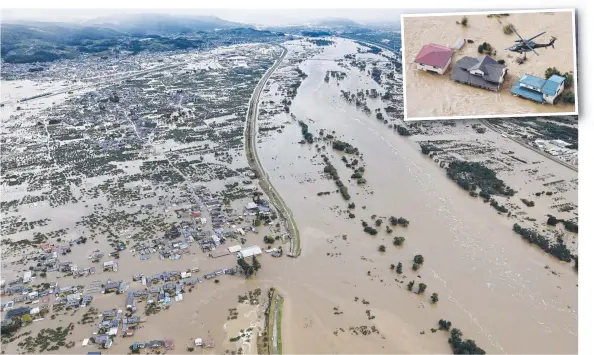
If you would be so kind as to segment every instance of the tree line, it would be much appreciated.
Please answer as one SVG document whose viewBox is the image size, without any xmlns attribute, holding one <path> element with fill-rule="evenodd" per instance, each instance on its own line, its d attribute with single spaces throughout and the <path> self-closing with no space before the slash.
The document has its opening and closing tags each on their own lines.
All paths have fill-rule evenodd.
<svg viewBox="0 0 594 355">
<path fill-rule="evenodd" d="M 558 238 L 557 242 L 553 244 L 544 236 L 538 233 L 537 231 L 521 227 L 519 224 L 515 223 L 513 227 L 513 231 L 520 235 L 522 238 L 531 244 L 535 244 L 541 248 L 544 251 L 552 255 L 561 261 L 570 262 L 574 257 L 570 251 L 563 242 L 562 239 Z"/>
</svg>

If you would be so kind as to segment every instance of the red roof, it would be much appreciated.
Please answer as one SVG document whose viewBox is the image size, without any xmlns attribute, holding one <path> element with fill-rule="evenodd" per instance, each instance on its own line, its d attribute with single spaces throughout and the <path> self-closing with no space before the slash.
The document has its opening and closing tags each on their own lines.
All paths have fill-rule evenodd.
<svg viewBox="0 0 594 355">
<path fill-rule="evenodd" d="M 423 47 L 415 59 L 415 63 L 418 63 L 426 65 L 440 68 L 444 68 L 453 55 L 453 50 L 447 47 L 432 43 L 431 44 L 425 45 Z"/>
</svg>

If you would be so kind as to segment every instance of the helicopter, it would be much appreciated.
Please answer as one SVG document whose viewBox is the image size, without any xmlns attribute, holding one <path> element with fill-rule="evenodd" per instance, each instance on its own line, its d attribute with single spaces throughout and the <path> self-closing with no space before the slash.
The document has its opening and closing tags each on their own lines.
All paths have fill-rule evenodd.
<svg viewBox="0 0 594 355">
<path fill-rule="evenodd" d="M 524 59 L 526 59 L 526 53 L 532 51 L 538 56 L 538 54 L 535 49 L 538 48 L 546 48 L 550 46 L 554 49 L 554 43 L 557 38 L 552 36 L 549 43 L 535 43 L 533 40 L 547 32 L 542 32 L 526 40 L 519 34 L 513 26 L 510 26 L 513 31 L 520 39 L 515 41 L 514 45 L 505 49 L 510 51 L 520 53 L 524 53 Z"/>
</svg>

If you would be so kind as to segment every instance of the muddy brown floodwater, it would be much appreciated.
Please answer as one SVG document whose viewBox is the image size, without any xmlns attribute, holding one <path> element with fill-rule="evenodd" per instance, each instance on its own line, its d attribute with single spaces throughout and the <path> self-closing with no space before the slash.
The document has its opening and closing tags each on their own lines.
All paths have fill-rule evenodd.
<svg viewBox="0 0 594 355">
<path fill-rule="evenodd" d="M 367 188 L 362 188 L 351 182 L 346 183 L 355 204 L 356 219 L 338 216 L 334 206 L 343 211 L 347 205 L 338 193 L 318 198 L 317 192 L 336 190 L 333 180 L 320 179 L 321 160 L 313 145 L 300 145 L 301 131 L 295 122 L 273 138 L 258 144 L 259 154 L 271 180 L 292 210 L 301 231 L 302 256 L 297 259 L 286 258 L 275 268 L 264 268 L 259 276 L 260 280 L 277 288 L 285 297 L 282 334 L 284 353 L 450 353 L 446 334 L 430 332 L 440 318 L 446 319 L 489 353 L 577 353 L 577 276 L 570 265 L 560 263 L 536 248 L 530 246 L 511 231 L 513 222 L 495 213 L 491 207 L 471 198 L 446 177 L 445 172 L 420 152 L 414 141 L 398 135 L 340 98 L 340 89 L 353 91 L 358 88 L 381 88 L 371 78 L 357 70 L 348 70 L 348 77 L 337 86 L 324 83 L 324 76 L 327 70 L 345 70 L 332 60 L 307 60 L 299 65 L 308 76 L 301 85 L 290 110 L 299 119 L 306 121 L 315 136 L 319 129 L 334 130 L 362 152 L 366 166 Z M 382 231 L 375 237 L 362 232 L 361 218 L 371 222 L 372 213 L 381 216 L 404 216 L 411 222 L 408 228 L 397 227 L 391 236 Z M 337 44 L 325 49 L 324 58 L 342 58 L 344 54 L 356 53 L 356 44 L 338 39 Z M 425 297 L 406 291 L 406 285 L 411 279 L 428 284 Z M 348 170 L 334 152 L 327 152 L 343 181 L 347 181 Z M 420 252 L 426 259 L 418 275 L 411 270 L 413 256 Z M 397 274 L 389 269 L 390 264 L 404 263 L 404 283 L 395 282 Z M 376 327 L 370 335 L 356 335 L 351 331 L 361 326 Z M 399 248 L 391 245 L 394 234 L 406 237 L 405 245 Z M 533 153 L 515 144 L 512 148 L 519 154 L 531 157 Z M 431 305 L 428 299 L 433 291 L 441 296 L 438 305 Z M 558 277 L 551 277 L 544 268 L 548 265 L 557 271 Z M 372 111 L 381 105 L 381 101 L 367 100 Z M 279 115 L 279 122 L 292 120 L 284 113 Z M 378 253 L 380 243 L 388 246 L 385 253 Z M 559 173 L 567 175 L 577 174 L 568 169 Z M 374 188 L 374 194 L 365 191 Z"/>
<path fill-rule="evenodd" d="M 300 229 L 302 253 L 299 258 L 261 256 L 262 269 L 252 278 L 225 276 L 205 282 L 184 295 L 183 301 L 146 319 L 134 338 L 117 338 L 109 353 L 127 353 L 132 342 L 159 339 L 175 339 L 174 353 L 188 353 L 187 346 L 197 337 L 216 341 L 216 348 L 197 350 L 193 353 L 221 353 L 226 349 L 243 349 L 243 354 L 256 352 L 253 333 L 261 329 L 263 305 L 238 304 L 238 296 L 260 288 L 263 295 L 272 286 L 285 298 L 282 313 L 282 348 L 284 353 L 451 353 L 445 332 L 432 333 L 439 319 L 447 319 L 489 353 L 577 353 L 577 275 L 570 265 L 556 261 L 512 232 L 513 219 L 497 214 L 491 206 L 471 197 L 447 178 L 443 169 L 421 153 L 415 139 L 458 139 L 455 135 L 402 137 L 373 115 L 369 116 L 342 98 L 340 90 L 377 89 L 381 97 L 386 91 L 369 76 L 346 61 L 338 63 L 348 53 L 369 61 L 384 59 L 369 53 L 357 55 L 359 46 L 350 40 L 334 39 L 334 45 L 315 49 L 316 55 L 298 66 L 307 75 L 289 109 L 296 119 L 280 112 L 270 120 L 284 128 L 266 135 L 258 132 L 257 152 L 273 184 L 291 210 Z M 337 153 L 327 146 L 326 152 L 352 197 L 356 218 L 350 220 L 343 212 L 347 204 L 338 193 L 317 197 L 318 192 L 337 190 L 334 181 L 322 177 L 323 162 L 314 144 L 298 144 L 303 135 L 296 120 L 306 121 L 315 137 L 321 128 L 360 149 L 367 182 L 363 187 L 348 179 L 353 170 L 347 169 Z M 236 264 L 235 256 L 209 258 L 202 252 L 187 254 L 179 261 L 157 260 L 156 255 L 138 264 L 138 254 L 127 251 L 122 252 L 118 273 L 100 272 L 83 279 L 59 279 L 61 285 L 87 284 L 108 279 L 130 281 L 131 274 L 142 271 L 145 275 L 200 266 L 199 275 Z M 490 131 L 479 137 L 505 151 L 510 151 L 528 162 L 543 161 L 537 168 L 545 174 L 569 181 L 577 179 L 577 173 Z M 71 339 L 77 346 L 57 352 L 82 353 L 93 349 L 80 347 L 81 341 L 91 336 L 94 324 L 77 324 L 85 308 L 29 325 L 32 335 L 53 324 L 75 323 Z M 410 220 L 409 228 L 395 227 L 391 236 L 382 229 L 375 237 L 362 232 L 361 219 L 370 222 L 373 213 L 383 218 L 399 215 Z M 293 68 L 282 65 L 267 83 L 260 103 L 282 100 L 279 89 Z M 541 190 L 519 171 L 504 172 L 500 178 L 527 196 Z M 125 297 L 112 294 L 95 294 L 92 306 L 101 311 L 115 307 L 125 308 Z M 52 219 L 77 219 L 89 209 L 68 212 L 42 205 L 41 214 L 47 212 Z M 312 53 L 311 45 L 300 41 L 289 41 L 286 63 L 298 52 Z M 424 295 L 418 295 L 405 289 L 410 279 L 428 285 Z M 89 265 L 87 253 L 77 250 L 67 257 L 78 265 Z M 23 272 L 24 264 L 2 268 L 7 280 Z M 328 70 L 346 72 L 345 80 L 324 82 Z M 370 111 L 380 109 L 387 116 L 385 101 L 367 98 Z M 247 234 L 248 245 L 260 244 L 267 229 L 261 228 L 261 234 Z M 422 254 L 426 260 L 418 272 L 411 270 L 413 255 Z M 542 198 L 532 211 L 544 215 L 551 212 Z M 562 197 L 577 206 L 577 190 L 568 190 Z M 407 240 L 401 248 L 392 245 L 393 236 L 404 236 Z M 25 249 L 3 260 L 4 265 L 25 255 Z M 107 241 L 102 240 L 89 249 L 110 250 Z M 19 339 L 7 345 L 6 353 L 17 353 Z M 403 275 L 390 270 L 390 264 L 403 263 Z M 433 292 L 439 293 L 439 302 L 433 306 L 428 299 Z M 231 206 L 238 211 L 245 202 L 237 199 Z M 27 193 L 24 188 L 13 192 L 15 199 Z M 166 217 L 175 218 L 173 210 L 163 209 Z M 210 188 L 220 188 L 221 181 L 212 181 Z M 237 340 L 241 330 L 252 335 Z M 384 253 L 377 252 L 379 244 L 387 246 Z M 144 287 L 132 282 L 130 291 Z M 56 281 L 53 274 L 43 281 Z M 89 179 L 87 188 L 98 182 Z M 237 319 L 228 316 L 235 309 Z"/>
<path fill-rule="evenodd" d="M 531 101 L 512 96 L 509 91 L 515 82 L 524 74 L 529 74 L 543 78 L 547 68 L 555 67 L 562 73 L 570 72 L 575 74 L 574 61 L 574 26 L 571 12 L 556 12 L 554 13 L 513 13 L 508 16 L 488 18 L 485 14 L 468 16 L 468 25 L 464 27 L 455 23 L 461 20 L 462 16 L 405 17 L 403 23 L 404 67 L 406 71 L 406 87 L 405 91 L 407 118 L 428 117 L 524 114 L 537 113 L 573 113 L 576 105 L 570 104 L 542 105 Z M 508 74 L 500 92 L 493 92 L 454 82 L 449 78 L 456 61 L 465 56 L 476 57 L 480 55 L 477 50 L 479 44 L 489 42 L 496 52 L 492 57 L 498 60 L 503 58 L 508 68 Z M 423 45 L 433 43 L 451 47 L 460 39 L 471 39 L 475 43 L 468 43 L 460 50 L 455 52 L 452 62 L 447 72 L 442 75 L 414 70 L 414 60 Z M 522 55 L 504 49 L 513 45 L 518 38 L 515 34 L 507 35 L 503 33 L 503 27 L 508 24 L 513 24 L 518 32 L 526 39 L 545 31 L 547 32 L 535 40 L 536 43 L 548 43 L 552 36 L 557 37 L 554 48 L 537 48 L 538 56 L 528 52 L 526 62 L 520 65 L 514 60 Z"/>
</svg>

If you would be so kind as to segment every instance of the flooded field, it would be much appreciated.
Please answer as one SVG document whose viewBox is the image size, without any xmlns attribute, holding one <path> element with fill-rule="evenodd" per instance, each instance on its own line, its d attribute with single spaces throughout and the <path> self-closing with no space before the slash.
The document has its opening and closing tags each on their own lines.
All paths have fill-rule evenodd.
<svg viewBox="0 0 594 355">
<path fill-rule="evenodd" d="M 266 202 L 243 153 L 248 101 L 261 77 L 274 63 L 282 49 L 269 45 L 234 46 L 205 53 L 187 53 L 170 59 L 180 67 L 150 73 L 72 95 L 50 110 L 3 113 L 2 139 L 2 277 L 6 280 L 1 303 L 22 296 L 22 288 L 9 293 L 31 270 L 34 278 L 25 288 L 41 292 L 74 286 L 75 291 L 94 298 L 87 307 L 71 307 L 58 302 L 65 290 L 31 300 L 27 293 L 18 306 L 42 307 L 44 316 L 35 316 L 1 344 L 6 353 L 29 352 L 80 353 L 100 348 L 106 316 L 114 308 L 127 318 L 141 317 L 131 336 L 112 335 L 109 352 L 144 351 L 133 344 L 156 344 L 160 350 L 176 353 L 254 353 L 271 338 L 282 353 L 451 353 L 448 340 L 454 332 L 438 330 L 440 320 L 448 321 L 488 353 L 577 353 L 577 273 L 572 263 L 558 260 L 569 253 L 577 259 L 577 233 L 566 230 L 577 223 L 577 173 L 473 121 L 407 123 L 402 116 L 402 74 L 396 71 L 393 55 L 342 38 L 291 40 L 281 44 L 289 51 L 266 83 L 260 98 L 255 144 L 264 170 L 298 223 L 302 253 L 298 258 L 285 257 L 288 246 L 287 230 Z M 447 175 L 445 167 L 459 161 L 480 163 L 497 177 L 490 198 L 474 196 Z M 512 227 L 535 228 L 548 242 L 567 245 L 562 254 L 527 243 Z M 272 287 L 283 297 L 282 308 L 274 313 L 281 325 L 265 331 L 267 296 Z M 243 268 L 229 246 L 255 246 L 263 248 L 258 264 Z M 553 120 L 528 121 L 533 132 L 560 130 Z M 54 342 L 38 335 L 59 328 Z M 117 292 L 100 293 L 116 280 Z M 158 58 L 146 58 L 143 65 L 150 68 Z M 547 213 L 559 219 L 550 227 Z M 572 134 L 573 123 L 564 125 Z"/>
<path fill-rule="evenodd" d="M 554 66 L 561 73 L 571 73 L 576 77 L 574 65 L 574 25 L 571 12 L 556 12 L 554 13 L 512 13 L 507 16 L 467 15 L 468 23 L 466 27 L 460 24 L 462 16 L 405 17 L 403 23 L 404 70 L 406 71 L 406 93 L 407 117 L 433 117 L 554 113 L 575 113 L 575 105 L 561 102 L 554 105 L 543 105 L 511 95 L 510 90 L 516 81 L 525 74 L 544 78 L 546 69 Z M 503 60 L 508 68 L 508 74 L 499 92 L 493 92 L 450 81 L 450 75 L 457 60 L 465 56 L 479 57 L 478 46 L 487 41 L 493 49 L 491 57 L 497 60 Z M 471 40 L 475 43 L 466 43 L 462 49 L 455 51 L 450 67 L 443 75 L 415 70 L 413 62 L 423 45 L 431 43 L 452 47 L 460 39 Z M 513 45 L 518 38 L 515 34 L 504 34 L 503 27 L 511 24 L 526 39 L 545 31 L 545 34 L 534 40 L 537 43 L 548 43 L 553 35 L 557 38 L 553 47 L 537 49 L 538 56 L 533 53 L 527 53 L 527 61 L 521 64 L 517 63 L 515 59 L 524 55 L 504 50 Z"/>
</svg>

